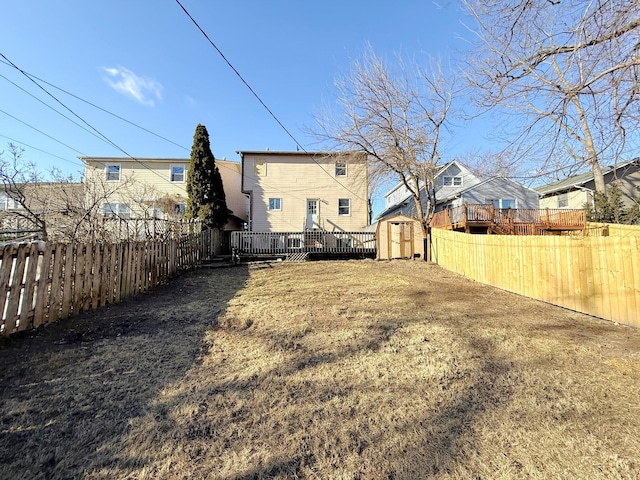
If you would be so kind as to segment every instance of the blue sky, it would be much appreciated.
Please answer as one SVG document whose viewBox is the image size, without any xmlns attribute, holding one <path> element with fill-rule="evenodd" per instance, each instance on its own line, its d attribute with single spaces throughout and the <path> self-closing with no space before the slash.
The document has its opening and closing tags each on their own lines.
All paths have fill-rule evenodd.
<svg viewBox="0 0 640 480">
<path fill-rule="evenodd" d="M 4 0 L 2 7 L 3 25 L 0 31 L 0 52 L 23 70 L 168 139 L 182 148 L 127 124 L 48 85 L 42 84 L 60 101 L 123 150 L 134 157 L 188 157 L 196 124 L 203 123 L 209 131 L 212 149 L 216 157 L 239 160 L 236 150 L 295 150 L 295 145 L 191 22 L 174 0 Z M 311 2 L 287 0 L 258 1 L 180 0 L 225 55 L 307 151 L 316 149 L 315 139 L 304 133 L 304 127 L 313 124 L 313 112 L 335 100 L 334 79 L 348 71 L 351 63 L 360 57 L 368 42 L 377 53 L 391 56 L 395 51 L 409 57 L 431 54 L 446 61 L 466 44 L 461 38 L 467 34 L 457 2 L 435 3 L 427 0 L 377 1 L 336 1 Z M 24 157 L 46 171 L 55 166 L 69 174 L 79 174 L 83 167 L 77 156 L 124 156 L 123 152 L 63 118 L 21 89 L 89 128 L 12 67 L 0 62 L 0 144 L 4 150 L 10 137 L 25 148 Z M 449 160 L 481 139 L 472 129 L 460 129 L 446 154 Z M 23 124 L 30 124 L 67 147 Z"/>
</svg>

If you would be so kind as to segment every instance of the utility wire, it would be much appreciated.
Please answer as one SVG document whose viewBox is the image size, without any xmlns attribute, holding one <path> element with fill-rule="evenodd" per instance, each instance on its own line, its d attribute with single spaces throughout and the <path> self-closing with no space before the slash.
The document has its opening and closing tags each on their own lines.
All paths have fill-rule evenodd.
<svg viewBox="0 0 640 480">
<path fill-rule="evenodd" d="M 11 141 L 28 147 L 35 150 L 46 154 L 64 161 L 70 163 L 80 166 L 85 166 L 78 162 L 70 160 L 52 153 L 39 148 L 28 144 L 19 140 L 0 134 L 0 137 L 5 138 Z"/>
<path fill-rule="evenodd" d="M 303 152 L 309 155 L 309 153 L 284 125 L 244 78 L 239 72 L 231 63 L 220 49 L 210 38 L 204 30 L 182 4 L 179 0 L 175 0 L 180 7 L 211 45 L 217 52 L 243 83 L 277 123 L 286 133 Z M 350 189 L 333 176 L 312 156 L 310 158 L 334 181 L 361 200 L 368 201 Z"/>
<path fill-rule="evenodd" d="M 142 126 L 106 109 L 72 93 L 41 78 L 35 75 L 25 71 L 24 73 L 29 77 L 33 78 L 66 94 L 78 100 L 114 117 L 154 136 L 185 150 L 189 150 L 188 148 L 173 141 Z M 0 62 L 10 66 L 11 64 L 0 59 Z"/>
<path fill-rule="evenodd" d="M 2 113 L 32 129 L 43 135 L 56 142 L 83 156 L 87 156 L 87 155 L 71 146 L 38 129 L 29 123 L 25 122 L 1 109 L 0 108 L 0 113 Z"/>
<path fill-rule="evenodd" d="M 80 128 L 84 130 L 90 134 L 104 141 L 101 137 L 84 126 L 75 121 L 54 108 L 42 100 L 6 77 L 0 73 L 0 77 L 5 79 L 5 80 L 13 85 L 45 106 Z"/>
</svg>

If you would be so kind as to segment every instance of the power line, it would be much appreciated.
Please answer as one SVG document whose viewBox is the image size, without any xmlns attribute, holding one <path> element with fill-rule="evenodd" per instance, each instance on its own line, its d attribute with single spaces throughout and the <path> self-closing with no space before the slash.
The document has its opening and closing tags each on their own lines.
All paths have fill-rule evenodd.
<svg viewBox="0 0 640 480">
<path fill-rule="evenodd" d="M 106 109 L 72 93 L 41 78 L 35 75 L 25 71 L 26 75 L 35 79 L 64 93 L 78 100 L 114 117 L 154 136 L 185 150 L 189 150 L 188 148 L 173 141 L 142 126 Z M 0 59 L 0 62 L 10 66 L 11 64 Z"/>
<path fill-rule="evenodd" d="M 10 114 L 1 109 L 0 108 L 0 112 L 19 122 L 32 129 L 54 141 L 70 149 L 71 150 L 84 156 L 88 156 L 87 155 L 71 146 L 57 139 L 52 136 L 47 134 L 26 122 L 25 122 Z"/>
<path fill-rule="evenodd" d="M 77 122 L 68 117 L 61 112 L 57 110 L 42 100 L 7 78 L 4 75 L 0 74 L 0 77 L 5 79 L 5 80 L 24 92 L 25 93 L 55 112 L 75 125 L 89 133 L 94 136 L 104 141 L 102 138 L 95 133 L 91 131 Z"/>
<path fill-rule="evenodd" d="M 0 136 L 9 140 L 26 146 L 34 150 L 39 151 L 46 154 L 64 161 L 70 163 L 80 166 L 85 166 L 78 162 L 70 160 L 65 158 L 33 146 L 19 140 L 0 134 Z"/>
<path fill-rule="evenodd" d="M 193 23 L 217 52 L 243 83 L 277 123 L 304 153 L 309 154 L 306 150 L 287 128 L 284 125 L 261 98 L 239 72 L 230 62 L 223 53 L 202 28 L 182 4 L 180 0 L 176 0 L 176 2 Z M 340 185 L 346 190 L 361 200 L 367 201 L 354 192 L 325 170 L 320 163 L 311 156 L 310 155 L 311 160 L 315 163 L 334 181 Z"/>
<path fill-rule="evenodd" d="M 0 51 L 0 56 L 6 60 L 11 66 L 17 70 L 44 92 L 64 108 L 94 131 L 108 143 L 123 153 L 128 158 L 133 160 L 161 179 L 165 182 L 172 183 L 160 174 L 160 173 L 149 167 L 136 158 L 131 155 L 90 124 L 66 105 L 27 74 L 10 60 L 2 53 Z M 103 162 L 98 162 L 106 165 Z"/>
</svg>

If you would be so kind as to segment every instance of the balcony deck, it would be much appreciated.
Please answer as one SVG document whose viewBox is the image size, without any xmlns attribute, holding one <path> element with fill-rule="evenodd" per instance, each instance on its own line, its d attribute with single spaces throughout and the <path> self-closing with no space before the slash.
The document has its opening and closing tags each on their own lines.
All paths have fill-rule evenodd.
<svg viewBox="0 0 640 480">
<path fill-rule="evenodd" d="M 321 230 L 309 230 L 301 232 L 231 232 L 231 247 L 239 257 L 256 256 L 266 256 L 299 258 L 311 256 L 320 257 L 375 257 L 376 251 L 375 232 L 346 232 L 338 231 L 332 232 Z"/>
<path fill-rule="evenodd" d="M 490 204 L 466 204 L 438 212 L 434 215 L 430 223 L 431 228 L 438 228 L 475 233 L 518 235 L 545 235 L 558 234 L 564 231 L 584 231 L 586 227 L 586 210 L 564 209 L 499 209 Z"/>
</svg>

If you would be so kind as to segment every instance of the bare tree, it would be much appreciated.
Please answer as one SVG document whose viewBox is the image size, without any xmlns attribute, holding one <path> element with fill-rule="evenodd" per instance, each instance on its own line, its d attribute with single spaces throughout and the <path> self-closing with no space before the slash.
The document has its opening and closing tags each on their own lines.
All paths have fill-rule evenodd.
<svg viewBox="0 0 640 480">
<path fill-rule="evenodd" d="M 326 112 L 315 117 L 320 129 L 314 133 L 338 148 L 362 152 L 368 156 L 371 166 L 369 177 L 375 182 L 390 177 L 402 183 L 413 199 L 417 216 L 421 219 L 424 233 L 435 210 L 435 178 L 441 158 L 441 147 L 442 139 L 452 107 L 453 86 L 446 78 L 439 64 L 434 63 L 429 71 L 418 67 L 415 63 L 407 65 L 398 57 L 397 70 L 392 70 L 384 59 L 369 47 L 362 60 L 354 63 L 350 75 L 337 81 L 339 113 Z"/>
<path fill-rule="evenodd" d="M 519 133 L 517 142 L 528 145 L 528 154 L 536 147 L 541 148 L 547 166 L 562 153 L 565 158 L 564 166 L 588 166 L 594 174 L 596 190 L 604 194 L 605 186 L 601 166 L 608 161 L 614 162 L 629 151 L 628 144 L 638 125 L 638 97 L 640 13 L 637 0 L 543 0 L 535 1 L 463 0 L 476 22 L 477 47 L 468 58 L 468 78 L 479 91 L 478 102 L 484 108 L 507 107 L 526 114 L 529 118 Z"/>
</svg>

